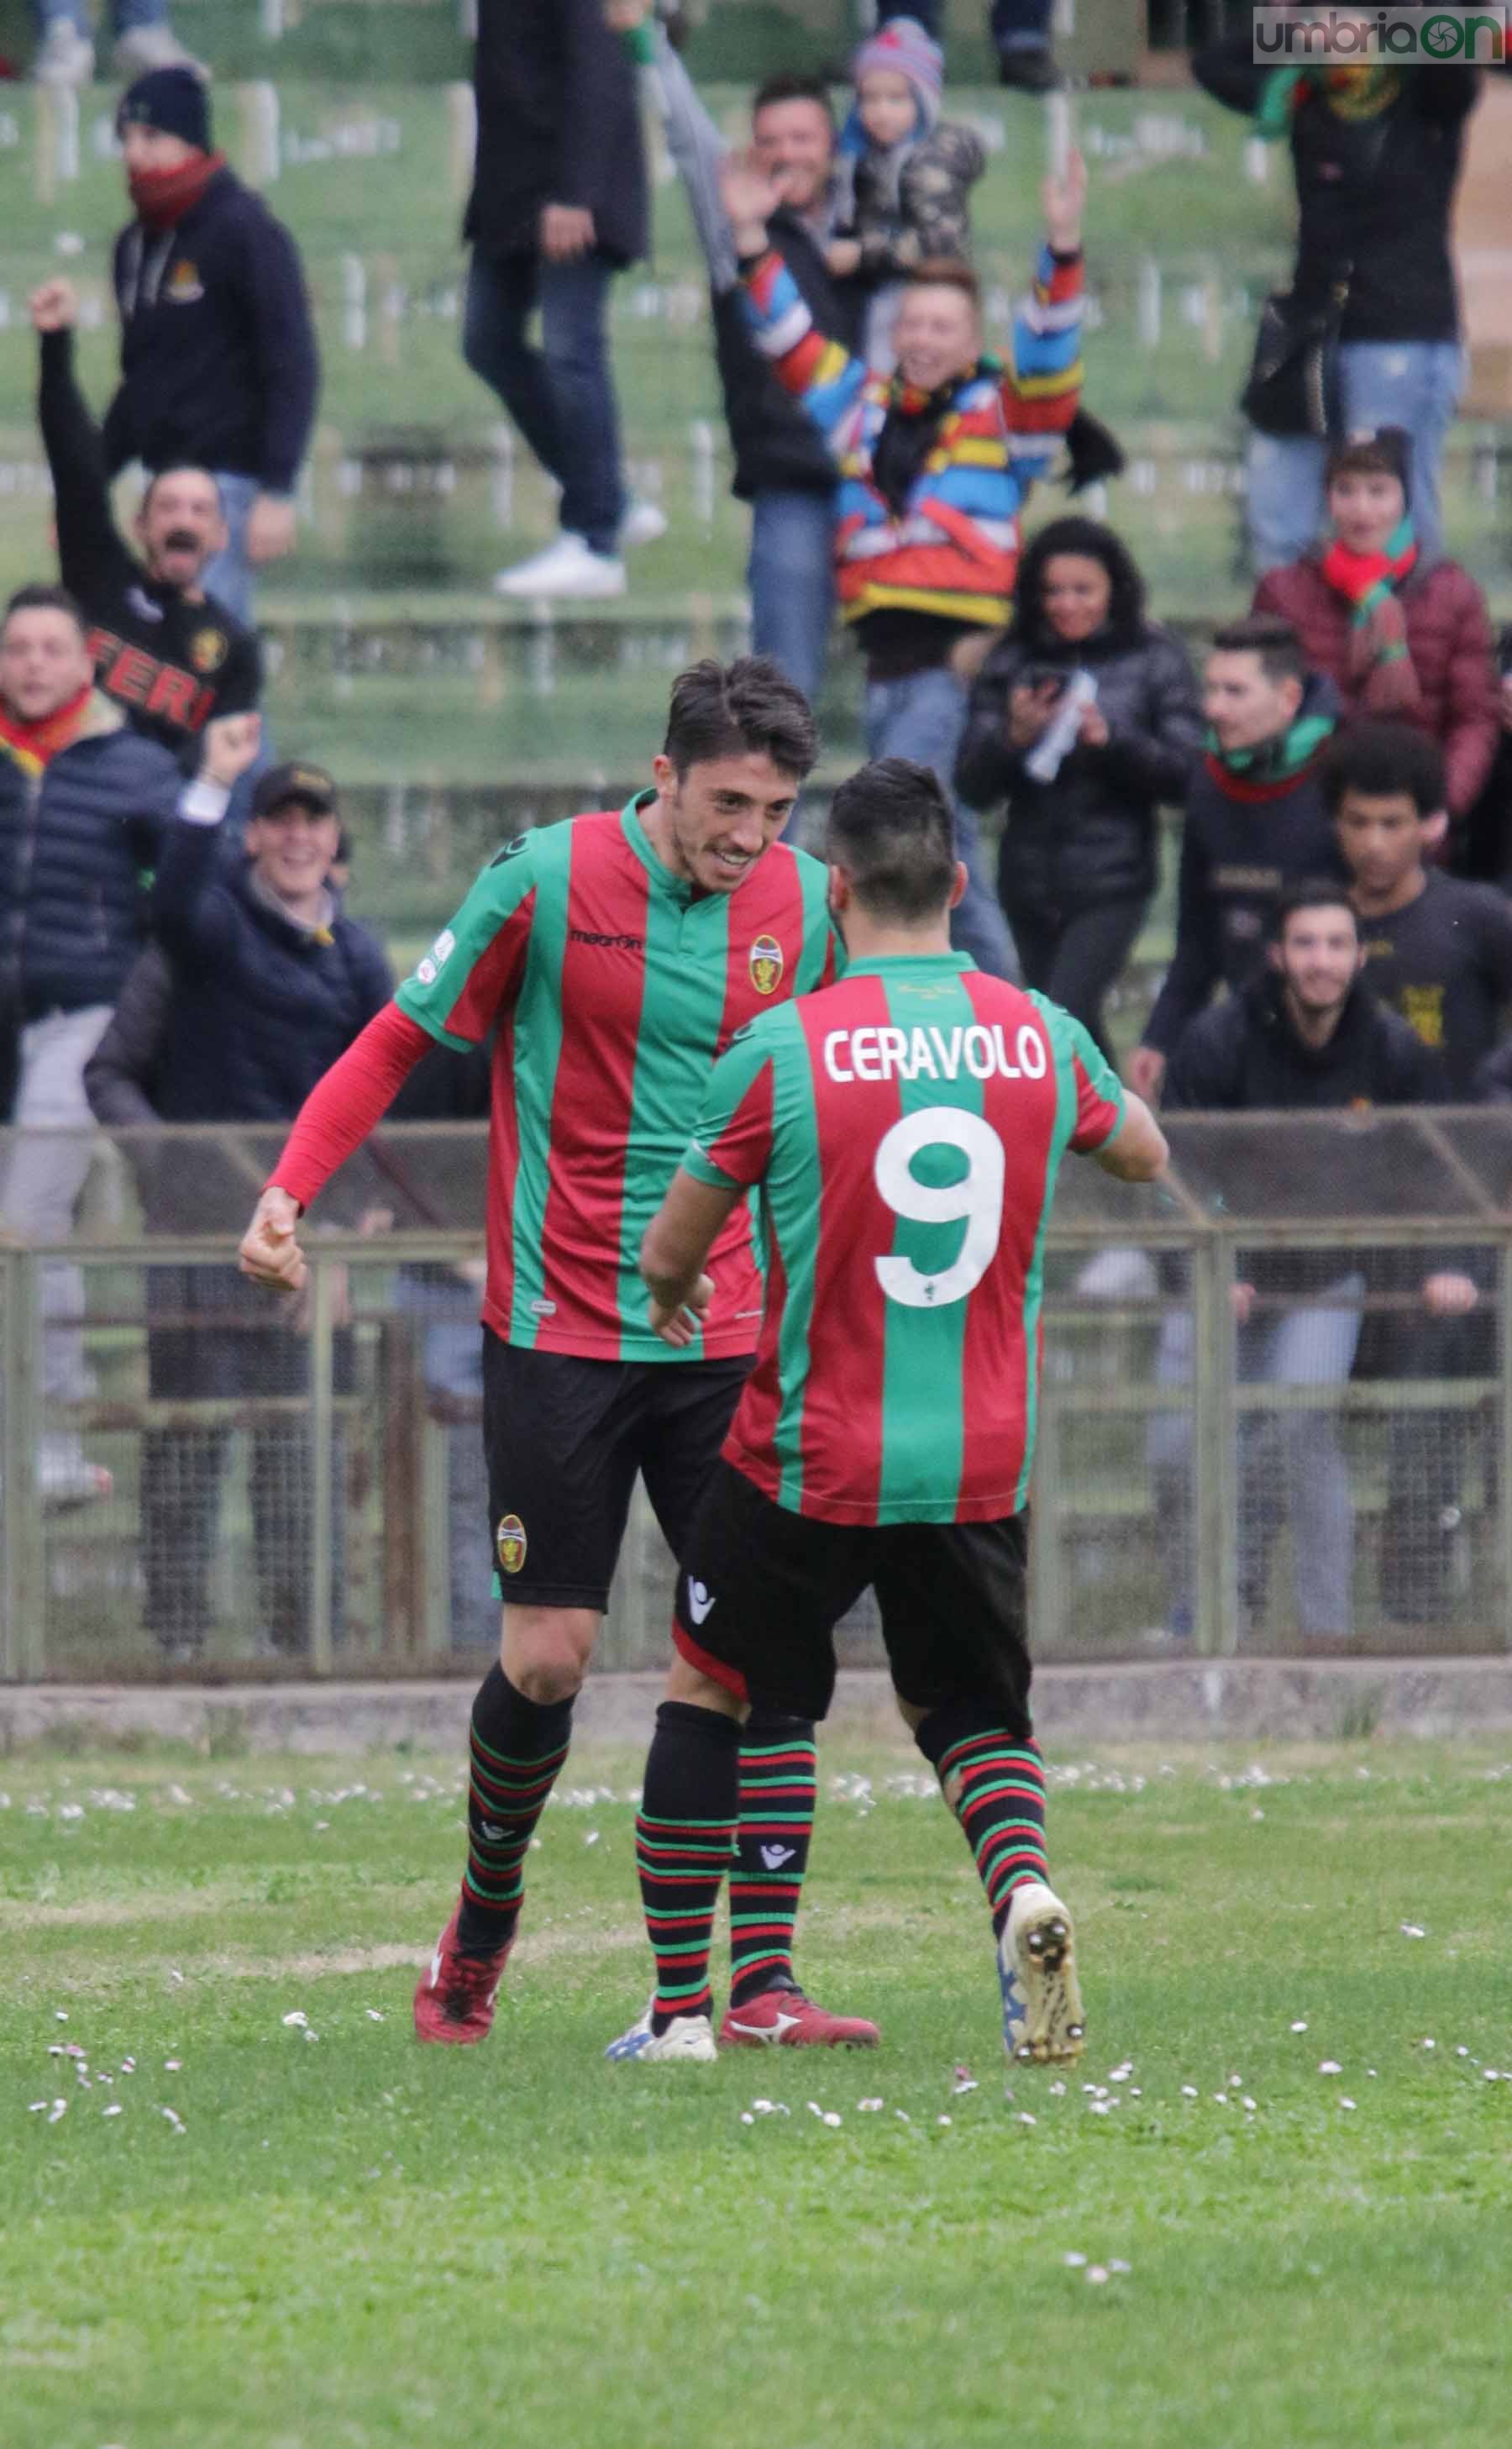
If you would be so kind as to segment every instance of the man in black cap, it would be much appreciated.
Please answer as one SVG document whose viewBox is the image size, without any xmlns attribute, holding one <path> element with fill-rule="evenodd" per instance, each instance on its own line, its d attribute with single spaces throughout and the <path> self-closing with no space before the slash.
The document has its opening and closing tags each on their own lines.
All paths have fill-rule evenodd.
<svg viewBox="0 0 1512 2449">
<path fill-rule="evenodd" d="M 202 83 L 185 67 L 164 67 L 139 78 L 124 95 L 116 119 L 135 216 L 115 243 L 113 280 L 122 326 L 122 382 L 104 423 L 105 472 L 111 476 L 135 457 L 153 474 L 189 465 L 211 472 L 220 487 L 229 541 L 201 572 L 201 584 L 239 621 L 251 615 L 251 569 L 290 550 L 295 535 L 294 491 L 314 421 L 319 364 L 299 257 L 290 235 L 212 148 L 209 100 Z"/>
<path fill-rule="evenodd" d="M 165 1006 L 160 998 L 149 1067 L 148 1109 L 164 1122 L 287 1122 L 316 1081 L 390 998 L 392 978 L 375 939 L 342 913 L 328 881 L 341 829 L 335 781 L 313 762 L 285 762 L 263 773 L 254 788 L 241 861 L 227 859 L 218 844 L 233 785 L 258 754 L 257 716 L 217 722 L 200 778 L 185 790 L 164 835 L 152 903 L 159 948 L 170 974 Z M 147 1280 L 149 1392 L 171 1401 L 298 1395 L 309 1390 L 309 1340 L 230 1267 L 153 1266 Z M 223 1426 L 150 1430 L 143 1451 L 142 1527 L 146 1621 L 169 1657 L 196 1658 L 211 1628 L 219 1495 L 230 1434 Z M 264 1633 L 274 1652 L 302 1649 L 307 1632 L 311 1487 L 303 1420 L 257 1419 L 250 1430 L 250 1482 L 256 1566 Z M 147 1202 L 161 1229 L 193 1230 L 197 1195 L 192 1171 L 169 1165 L 149 1168 Z M 122 992 L 123 1013 L 141 1000 L 136 972 Z"/>
<path fill-rule="evenodd" d="M 255 709 L 261 686 L 260 656 L 256 635 L 205 592 L 203 573 L 228 541 L 217 479 L 203 467 L 167 467 L 150 477 L 134 523 L 141 557 L 129 549 L 115 525 L 99 431 L 75 379 L 73 339 L 78 301 L 68 281 L 54 278 L 36 289 L 29 302 L 40 340 L 39 420 L 53 482 L 60 577 L 86 614 L 98 685 L 124 712 L 133 728 L 163 742 L 186 766 L 197 760 L 199 737 L 210 718 Z"/>
</svg>

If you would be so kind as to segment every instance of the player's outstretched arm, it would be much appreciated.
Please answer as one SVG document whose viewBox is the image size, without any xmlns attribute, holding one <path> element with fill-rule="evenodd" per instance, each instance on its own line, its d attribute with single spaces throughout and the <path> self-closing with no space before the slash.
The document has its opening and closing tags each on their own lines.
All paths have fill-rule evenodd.
<svg viewBox="0 0 1512 2449">
<path fill-rule="evenodd" d="M 1149 1107 L 1133 1090 L 1124 1090 L 1123 1120 L 1110 1141 L 1094 1152 L 1097 1163 L 1112 1175 L 1131 1183 L 1155 1180 L 1164 1168 L 1170 1155 L 1167 1141 Z"/>
<path fill-rule="evenodd" d="M 650 1295 L 650 1318 L 654 1332 L 675 1348 L 685 1348 L 698 1333 L 714 1293 L 713 1280 L 703 1271 L 707 1256 L 742 1190 L 737 1184 L 716 1187 L 680 1169 L 643 1236 L 639 1265 Z"/>
</svg>

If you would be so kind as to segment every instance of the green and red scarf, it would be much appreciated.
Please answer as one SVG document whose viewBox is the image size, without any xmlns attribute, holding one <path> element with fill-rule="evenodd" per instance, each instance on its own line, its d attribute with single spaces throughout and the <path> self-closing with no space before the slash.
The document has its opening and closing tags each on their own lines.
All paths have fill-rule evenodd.
<svg viewBox="0 0 1512 2449">
<path fill-rule="evenodd" d="M 1350 674 L 1359 683 L 1379 667 L 1407 664 L 1408 654 L 1404 619 L 1396 590 L 1415 567 L 1420 553 L 1409 513 L 1403 518 L 1381 552 L 1357 553 L 1335 538 L 1323 552 L 1320 565 L 1323 576 L 1351 608 Z M 1376 690 L 1374 703 L 1385 711 L 1381 691 Z"/>
</svg>

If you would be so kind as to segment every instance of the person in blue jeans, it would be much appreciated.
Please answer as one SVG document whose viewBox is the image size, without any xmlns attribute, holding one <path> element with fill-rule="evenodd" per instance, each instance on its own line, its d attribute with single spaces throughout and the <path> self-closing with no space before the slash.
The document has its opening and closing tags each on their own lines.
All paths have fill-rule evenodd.
<svg viewBox="0 0 1512 2449">
<path fill-rule="evenodd" d="M 870 758 L 903 757 L 931 768 L 948 793 L 967 716 L 967 687 L 1008 614 L 1017 571 L 1022 507 L 1073 421 L 1079 401 L 1083 164 L 1074 155 L 1064 176 L 1046 180 L 1043 192 L 1049 236 L 1038 258 L 1032 288 L 1016 312 L 1011 358 L 1005 364 L 984 351 L 979 284 L 966 263 L 927 262 L 905 283 L 893 335 L 898 367 L 890 376 L 870 376 L 864 360 L 822 332 L 769 226 L 780 192 L 757 162 L 725 164 L 722 183 L 755 340 L 785 390 L 803 405 L 842 472 L 835 534 L 837 593 L 866 664 L 865 734 Z M 1018 973 L 1005 916 L 983 866 L 975 815 L 957 804 L 957 853 L 967 868 L 967 892 L 952 916 L 952 942 L 993 975 Z"/>
<path fill-rule="evenodd" d="M 479 11 L 474 73 L 477 113 L 476 164 L 462 233 L 472 248 L 463 330 L 464 360 L 495 393 L 542 467 L 561 486 L 560 532 L 544 550 L 496 574 L 495 590 L 511 598 L 611 598 L 625 591 L 622 544 L 651 539 L 665 524 L 649 506 L 628 525 L 618 410 L 609 359 L 606 318 L 612 278 L 646 253 L 649 241 L 648 192 L 635 75 L 600 0 L 512 0 Z M 528 337 L 529 318 L 540 308 L 541 346 Z"/>
<path fill-rule="evenodd" d="M 165 0 L 112 0 L 109 12 L 115 42 L 113 67 L 117 76 L 128 80 L 155 67 L 182 67 L 203 77 L 209 74 L 171 31 Z M 44 85 L 77 87 L 94 81 L 95 48 L 91 34 L 88 0 L 33 0 L 33 11 L 41 42 L 32 67 L 33 80 Z"/>
<path fill-rule="evenodd" d="M 1443 547 L 1439 469 L 1464 385 L 1464 364 L 1451 240 L 1452 212 L 1467 119 L 1479 97 L 1481 71 L 1471 67 L 1312 66 L 1279 69 L 1254 63 L 1249 29 L 1193 56 L 1193 75 L 1218 102 L 1252 118 L 1259 135 L 1291 146 L 1298 203 L 1298 239 L 1291 294 L 1297 311 L 1310 313 L 1337 302 L 1335 437 L 1394 426 L 1411 435 L 1414 524 L 1421 551 L 1436 555 Z M 1324 473 L 1330 437 L 1252 429 L 1247 452 L 1248 524 L 1256 572 L 1298 561 L 1325 527 Z"/>
</svg>

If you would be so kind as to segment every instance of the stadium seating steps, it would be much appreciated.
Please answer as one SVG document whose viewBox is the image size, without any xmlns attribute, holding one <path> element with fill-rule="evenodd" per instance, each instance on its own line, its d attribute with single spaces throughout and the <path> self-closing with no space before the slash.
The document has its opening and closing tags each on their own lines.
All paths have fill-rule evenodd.
<svg viewBox="0 0 1512 2449">
<path fill-rule="evenodd" d="M 456 351 L 463 261 L 455 238 L 470 134 L 466 47 L 454 0 L 177 0 L 177 29 L 216 67 L 219 126 L 236 161 L 297 229 L 321 324 L 327 376 L 298 561 L 267 579 L 260 603 L 273 665 L 269 706 L 279 744 L 327 757 L 347 781 L 359 856 L 359 904 L 382 917 L 402 958 L 424 938 L 501 835 L 636 787 L 670 675 L 694 654 L 739 646 L 745 514 L 730 496 L 697 257 L 676 183 L 657 163 L 657 252 L 617 293 L 616 345 L 632 481 L 667 509 L 670 535 L 632 563 L 629 595 L 610 607 L 507 607 L 489 592 L 490 574 L 552 531 L 554 498 Z M 1112 508 L 1146 568 L 1155 607 L 1193 632 L 1240 606 L 1238 427 L 1232 410 L 1256 299 L 1286 262 L 1286 183 L 1231 118 L 1187 91 L 1085 95 L 1078 105 L 1079 136 L 1091 160 L 1098 252 L 1088 397 L 1120 430 L 1132 462 Z M 105 87 L 82 95 L 76 120 L 20 86 L 0 93 L 0 148 L 31 157 L 30 193 L 0 239 L 0 286 L 14 334 L 26 288 L 50 268 L 74 272 L 85 295 L 84 371 L 93 396 L 104 397 L 111 370 L 104 243 L 120 214 Z M 1022 274 L 1047 132 L 1043 106 L 982 86 L 952 89 L 947 106 L 983 129 L 991 159 L 975 215 L 990 310 L 1000 322 Z M 29 422 L 30 366 L 13 345 L 0 381 L 0 574 L 12 583 L 36 569 L 47 484 Z M 746 78 L 775 54 L 821 56 L 847 11 L 808 7 L 717 9 L 695 45 L 699 80 Z M 1485 419 L 1459 430 L 1447 487 L 1451 539 L 1495 591 L 1506 592 L 1496 504 L 1509 428 Z M 859 753 L 854 665 L 841 649 L 823 708 L 828 775 Z M 1169 913 L 1162 896 L 1137 966 L 1153 971 L 1168 947 Z M 712 106 L 736 129 L 742 97 L 737 84 L 709 87 Z M 981 75 L 967 40 L 951 66 Z"/>
</svg>

